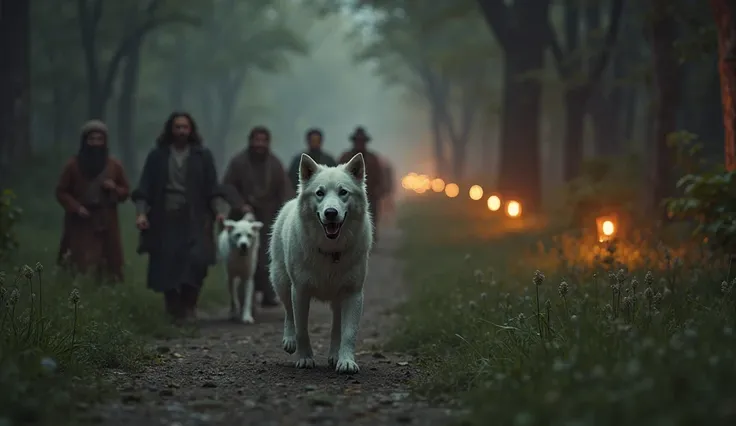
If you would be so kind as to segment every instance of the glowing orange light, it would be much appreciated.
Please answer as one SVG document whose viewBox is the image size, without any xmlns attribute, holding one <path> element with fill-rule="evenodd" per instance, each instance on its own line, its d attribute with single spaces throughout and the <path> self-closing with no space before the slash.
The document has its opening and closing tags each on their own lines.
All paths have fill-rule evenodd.
<svg viewBox="0 0 736 426">
<path fill-rule="evenodd" d="M 445 182 L 440 178 L 436 178 L 431 182 L 431 187 L 433 191 L 438 193 L 443 191 L 445 187 Z"/>
<path fill-rule="evenodd" d="M 477 185 L 473 185 L 469 190 L 469 196 L 472 200 L 476 201 L 481 199 L 483 195 L 483 190 L 481 186 Z"/>
<path fill-rule="evenodd" d="M 513 218 L 518 217 L 521 215 L 522 209 L 521 204 L 517 201 L 509 201 L 507 204 L 506 209 L 506 213 L 508 216 Z"/>
<path fill-rule="evenodd" d="M 450 198 L 454 198 L 458 196 L 459 194 L 459 186 L 456 184 L 452 183 L 445 185 L 445 194 Z"/>
<path fill-rule="evenodd" d="M 596 218 L 597 229 L 598 237 L 599 242 L 603 242 L 611 240 L 615 237 L 617 230 L 617 217 L 613 216 L 608 216 L 600 217 Z"/>
<path fill-rule="evenodd" d="M 498 211 L 501 207 L 501 200 L 498 196 L 494 195 L 493 195 L 488 198 L 487 203 L 488 209 L 492 211 Z"/>
</svg>

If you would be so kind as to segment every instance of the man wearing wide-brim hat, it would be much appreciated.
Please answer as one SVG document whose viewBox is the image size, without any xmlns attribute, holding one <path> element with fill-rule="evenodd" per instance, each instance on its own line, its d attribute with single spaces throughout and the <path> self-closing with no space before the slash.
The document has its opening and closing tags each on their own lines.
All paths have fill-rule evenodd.
<svg viewBox="0 0 736 426">
<path fill-rule="evenodd" d="M 350 136 L 353 145 L 353 149 L 343 153 L 338 160 L 339 163 L 347 163 L 352 157 L 358 153 L 362 153 L 364 158 L 366 173 L 366 181 L 368 198 L 370 205 L 370 209 L 374 224 L 374 242 L 377 236 L 376 231 L 379 225 L 379 207 L 381 199 L 385 192 L 385 188 L 382 167 L 377 155 L 367 149 L 367 143 L 372 139 L 363 127 L 358 126 Z"/>
</svg>

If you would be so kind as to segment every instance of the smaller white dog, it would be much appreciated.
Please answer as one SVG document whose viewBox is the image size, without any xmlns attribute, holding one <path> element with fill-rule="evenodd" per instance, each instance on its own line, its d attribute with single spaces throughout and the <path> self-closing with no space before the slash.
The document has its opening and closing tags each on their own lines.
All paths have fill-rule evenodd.
<svg viewBox="0 0 736 426">
<path fill-rule="evenodd" d="M 231 301 L 231 318 L 246 324 L 253 324 L 255 321 L 253 316 L 254 276 L 258 260 L 260 241 L 260 232 L 264 224 L 256 220 L 254 214 L 248 213 L 239 221 L 227 220 L 223 222 L 224 228 L 218 236 L 218 252 L 220 261 L 224 264 Z M 241 301 L 240 294 L 245 295 Z"/>
</svg>

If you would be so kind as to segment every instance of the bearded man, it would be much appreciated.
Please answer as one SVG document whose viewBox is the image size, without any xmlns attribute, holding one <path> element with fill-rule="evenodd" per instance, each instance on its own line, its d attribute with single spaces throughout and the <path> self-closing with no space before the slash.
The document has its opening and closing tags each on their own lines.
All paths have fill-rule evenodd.
<svg viewBox="0 0 736 426">
<path fill-rule="evenodd" d="M 58 258 L 60 265 L 72 268 L 72 272 L 87 273 L 93 270 L 103 278 L 118 282 L 123 279 L 123 256 L 118 217 L 118 205 L 126 200 L 129 194 L 129 185 L 122 164 L 108 154 L 108 127 L 100 120 L 93 120 L 86 123 L 81 130 L 80 146 L 77 154 L 68 161 L 64 167 L 56 187 L 56 198 L 64 209 L 64 223 Z"/>
<path fill-rule="evenodd" d="M 227 167 L 223 180 L 223 188 L 226 192 L 232 208 L 230 218 L 237 221 L 247 212 L 251 212 L 265 225 L 261 230 L 261 241 L 257 267 L 254 278 L 256 291 L 263 293 L 262 306 L 267 307 L 279 306 L 269 279 L 267 267 L 268 261 L 267 244 L 273 222 L 282 205 L 295 195 L 281 162 L 270 150 L 271 133 L 265 126 L 257 126 L 252 129 L 249 135 L 247 147 L 232 158 Z"/>
<path fill-rule="evenodd" d="M 213 154 L 204 145 L 192 115 L 185 112 L 173 112 L 166 121 L 161 134 L 146 159 L 139 183 L 132 195 L 137 210 L 136 225 L 140 231 L 139 253 L 147 253 L 149 257 L 147 276 L 147 286 L 155 292 L 163 293 L 166 311 L 177 322 L 195 320 L 198 298 L 209 267 L 215 263 L 215 250 L 213 230 L 215 220 L 222 222 L 229 212 L 229 207 L 220 190 Z"/>
</svg>

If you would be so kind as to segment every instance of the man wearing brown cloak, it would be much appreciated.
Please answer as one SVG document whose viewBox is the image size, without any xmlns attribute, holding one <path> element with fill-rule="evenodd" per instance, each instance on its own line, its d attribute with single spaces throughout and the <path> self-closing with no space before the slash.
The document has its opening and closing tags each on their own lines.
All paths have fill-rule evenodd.
<svg viewBox="0 0 736 426">
<path fill-rule="evenodd" d="M 267 269 L 268 261 L 268 242 L 273 222 L 282 205 L 295 195 L 283 166 L 279 159 L 273 155 L 270 149 L 271 133 L 266 127 L 258 126 L 251 130 L 247 148 L 234 156 L 227 167 L 223 181 L 223 188 L 228 195 L 232 210 L 231 219 L 238 220 L 246 211 L 252 211 L 259 221 L 265 224 L 261 231 L 261 242 L 258 263 L 254 278 L 256 290 L 263 293 L 262 305 L 266 307 L 277 306 L 276 296 L 270 283 Z"/>
<path fill-rule="evenodd" d="M 384 174 L 381 164 L 377 155 L 367 149 L 367 144 L 371 139 L 363 127 L 358 126 L 350 137 L 350 139 L 353 143 L 353 149 L 343 153 L 337 161 L 341 164 L 347 163 L 352 157 L 358 153 L 362 153 L 364 158 L 367 190 L 370 210 L 374 226 L 373 231 L 374 242 L 377 240 L 377 231 L 379 224 L 380 214 L 380 203 L 385 193 Z"/>
<path fill-rule="evenodd" d="M 108 128 L 103 122 L 96 120 L 88 121 L 82 128 L 79 152 L 68 161 L 64 167 L 56 187 L 56 198 L 65 210 L 62 236 L 59 251 L 58 260 L 61 265 L 71 267 L 74 272 L 85 273 L 95 270 L 102 277 L 116 281 L 123 280 L 123 256 L 118 217 L 118 204 L 125 201 L 129 194 L 129 185 L 121 163 L 108 155 Z"/>
<path fill-rule="evenodd" d="M 163 293 L 167 312 L 176 320 L 196 320 L 196 307 L 201 288 L 209 267 L 215 263 L 215 252 L 213 229 L 215 220 L 221 221 L 227 216 L 229 208 L 221 193 L 214 161 L 212 154 L 203 144 L 195 122 L 189 113 L 175 111 L 168 118 L 154 148 L 148 153 L 138 186 L 131 195 L 137 210 L 136 224 L 140 232 L 139 253 L 147 253 L 149 257 L 147 276 L 147 284 L 153 291 Z"/>
</svg>

